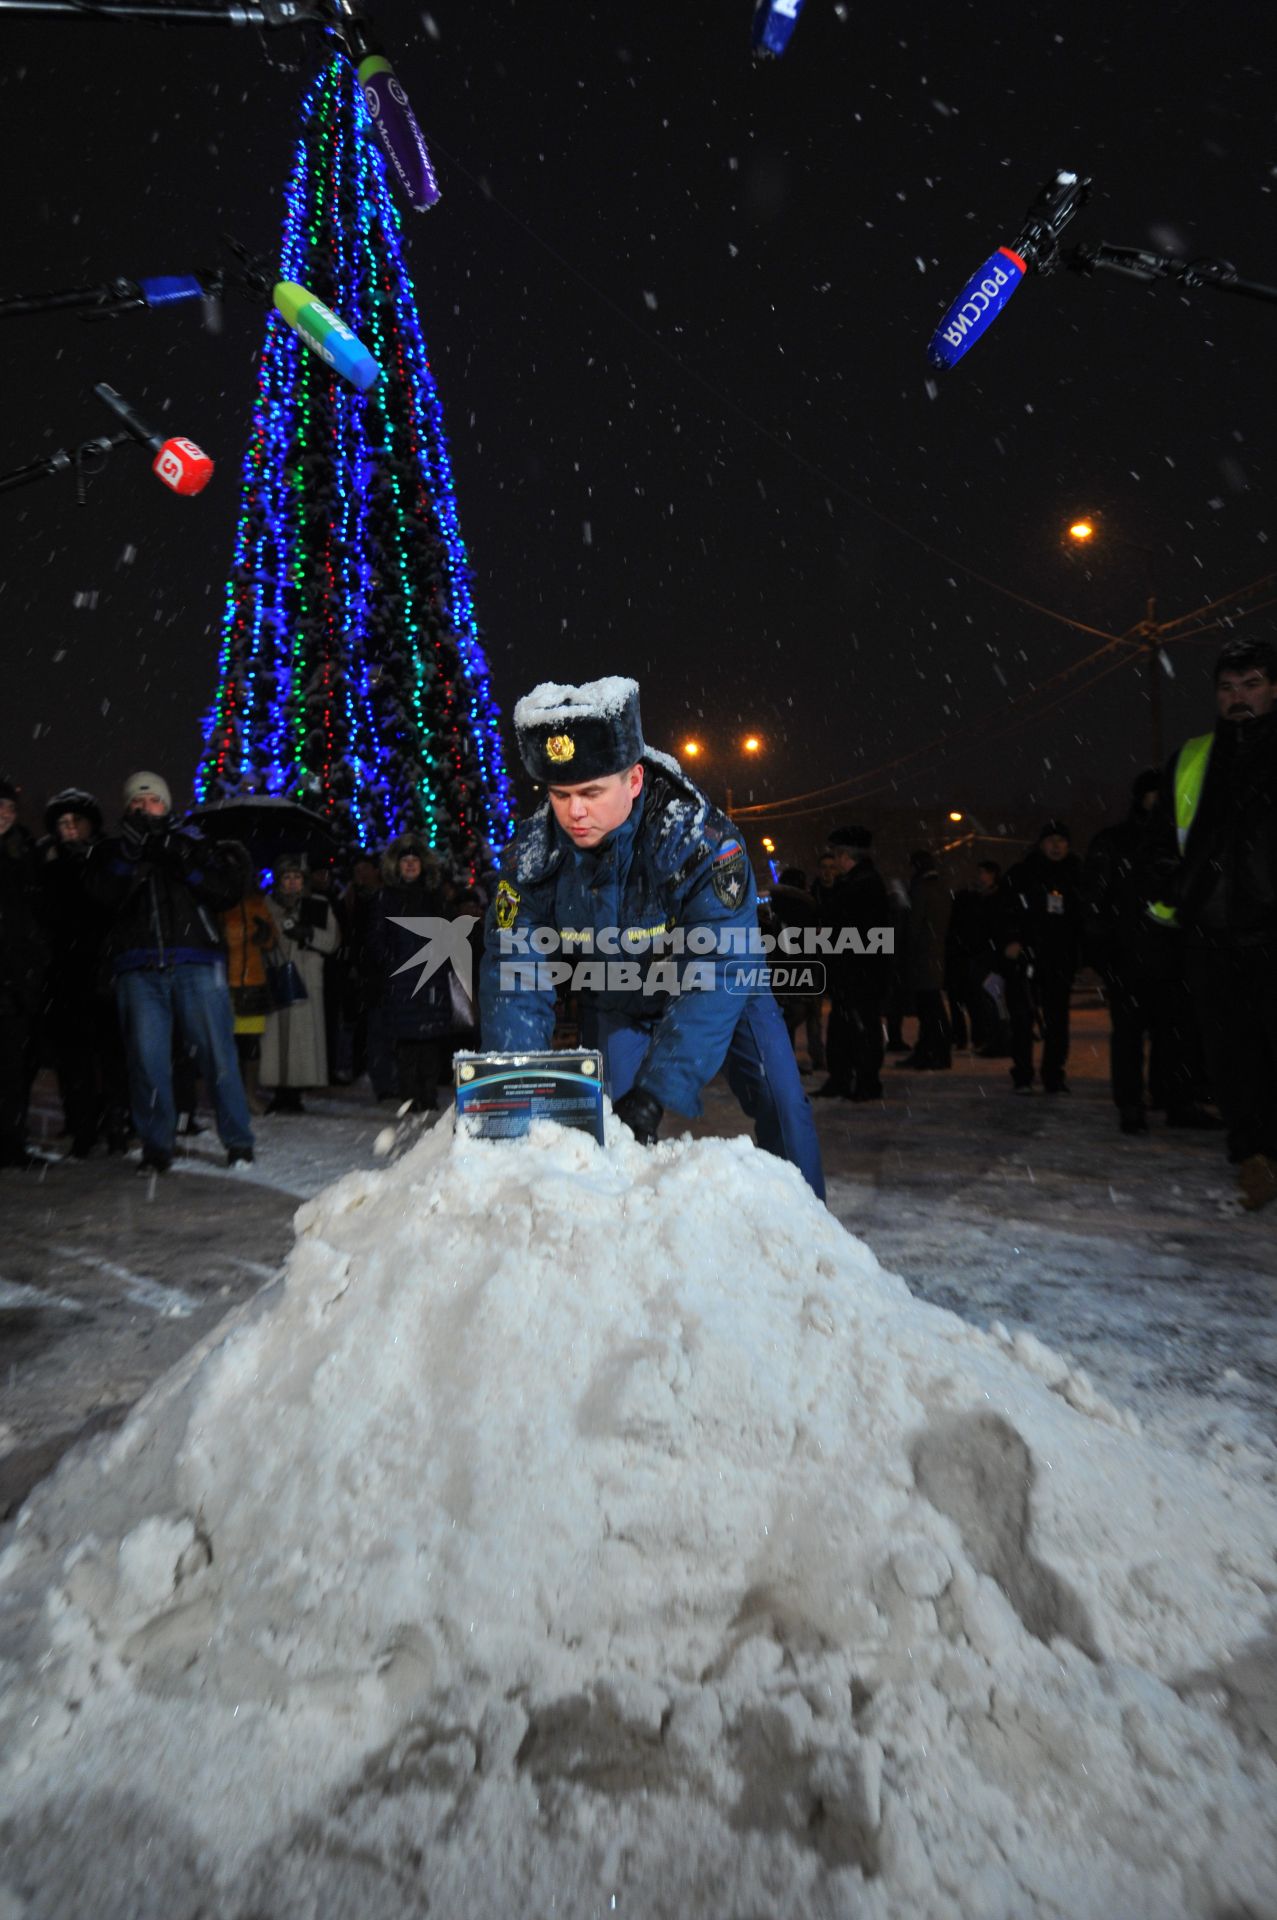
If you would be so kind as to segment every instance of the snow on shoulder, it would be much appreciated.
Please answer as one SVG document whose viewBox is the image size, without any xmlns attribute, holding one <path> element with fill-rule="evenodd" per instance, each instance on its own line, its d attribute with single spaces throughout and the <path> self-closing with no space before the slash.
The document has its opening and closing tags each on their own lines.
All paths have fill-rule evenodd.
<svg viewBox="0 0 1277 1920">
<path fill-rule="evenodd" d="M 1270 1488 L 1158 1448 L 1040 1344 L 996 1339 L 919 1302 L 813 1199 L 795 1171 L 738 1139 L 639 1147 L 610 1119 L 608 1147 L 543 1124 L 522 1144 L 455 1140 L 443 1125 L 387 1171 L 350 1174 L 303 1207 L 287 1272 L 145 1397 L 118 1436 L 74 1458 L 29 1501 L 0 1564 L 6 1666 L 0 1734 L 0 1910 L 8 1917 L 360 1914 L 362 1920 L 463 1920 L 486 1914 L 947 1917 L 1273 1915 L 1277 1872 L 1273 1637 L 1275 1502 Z"/>
</svg>

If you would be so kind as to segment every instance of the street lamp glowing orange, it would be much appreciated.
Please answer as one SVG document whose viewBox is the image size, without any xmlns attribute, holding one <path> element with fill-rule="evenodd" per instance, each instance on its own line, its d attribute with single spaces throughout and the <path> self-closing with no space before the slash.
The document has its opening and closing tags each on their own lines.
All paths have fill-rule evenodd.
<svg viewBox="0 0 1277 1920">
<path fill-rule="evenodd" d="M 775 844 L 774 839 L 764 836 L 761 842 L 764 851 L 771 855 L 775 850 Z"/>
<path fill-rule="evenodd" d="M 951 823 L 958 824 L 962 822 L 964 818 L 964 814 L 960 811 L 954 810 L 950 810 L 948 814 L 948 818 Z"/>
<path fill-rule="evenodd" d="M 748 754 L 756 754 L 761 750 L 762 742 L 758 736 L 752 734 L 745 737 L 742 743 L 743 751 Z"/>
<path fill-rule="evenodd" d="M 693 739 L 689 739 L 683 743 L 682 750 L 684 757 L 691 759 L 698 757 L 702 750 L 699 742 Z"/>
<path fill-rule="evenodd" d="M 1094 523 L 1088 518 L 1079 518 L 1069 525 L 1068 531 L 1069 536 L 1075 543 L 1085 544 L 1093 538 L 1095 533 Z"/>
</svg>

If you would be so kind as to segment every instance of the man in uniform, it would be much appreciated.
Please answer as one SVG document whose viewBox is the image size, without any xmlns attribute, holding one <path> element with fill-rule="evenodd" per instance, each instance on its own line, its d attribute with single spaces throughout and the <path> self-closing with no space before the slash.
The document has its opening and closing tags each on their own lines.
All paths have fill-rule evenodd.
<svg viewBox="0 0 1277 1920">
<path fill-rule="evenodd" d="M 615 1111 L 643 1144 L 653 1143 L 666 1107 L 693 1117 L 701 1112 L 700 1091 L 722 1069 L 755 1128 L 760 1147 L 792 1162 L 822 1200 L 825 1189 L 815 1128 L 782 1017 L 770 991 L 729 991 L 729 982 L 742 986 L 740 941 L 757 933 L 757 897 L 751 866 L 735 828 L 683 774 L 677 762 L 643 743 L 637 683 L 615 676 L 578 687 L 543 684 L 517 704 L 514 717 L 522 764 L 549 795 L 507 847 L 488 919 L 481 979 L 483 1046 L 496 1052 L 548 1049 L 554 1028 L 554 987 L 526 977 L 538 953 L 522 944 L 534 929 L 550 929 L 572 961 L 602 956 L 605 985 L 581 992 L 583 1040 L 602 1051 Z M 660 986 L 686 959 L 662 960 L 660 936 L 682 932 L 695 959 L 697 982 L 676 993 Z M 519 955 L 523 979 L 502 980 L 502 961 L 513 976 L 510 953 Z"/>
<path fill-rule="evenodd" d="M 1227 1125 L 1230 1157 L 1238 1166 L 1241 1204 L 1253 1210 L 1277 1200 L 1277 647 L 1265 639 L 1238 639 L 1225 645 L 1215 665 L 1216 722 L 1212 732 L 1187 741 L 1166 769 L 1154 822 L 1158 878 L 1170 884 L 1150 910 L 1157 919 L 1183 927 L 1185 977 L 1199 1021 L 1211 1088 Z"/>
</svg>

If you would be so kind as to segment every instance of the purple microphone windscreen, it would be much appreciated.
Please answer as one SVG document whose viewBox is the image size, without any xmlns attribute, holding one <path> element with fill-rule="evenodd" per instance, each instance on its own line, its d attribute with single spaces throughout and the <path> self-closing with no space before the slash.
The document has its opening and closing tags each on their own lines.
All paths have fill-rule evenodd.
<svg viewBox="0 0 1277 1920">
<path fill-rule="evenodd" d="M 360 61 L 356 71 L 380 142 L 412 206 L 420 212 L 432 207 L 442 197 L 426 145 L 405 91 L 384 55 L 372 52 Z"/>
<path fill-rule="evenodd" d="M 968 282 L 943 318 L 928 347 L 928 358 L 933 366 L 950 370 L 983 334 L 1002 310 L 1027 271 L 1027 262 L 1009 247 L 999 248 Z"/>
</svg>

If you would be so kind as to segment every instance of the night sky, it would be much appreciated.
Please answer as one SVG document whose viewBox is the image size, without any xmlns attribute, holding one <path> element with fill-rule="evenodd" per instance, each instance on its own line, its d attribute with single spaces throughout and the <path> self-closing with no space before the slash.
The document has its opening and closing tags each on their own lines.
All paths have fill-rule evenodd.
<svg viewBox="0 0 1277 1920">
<path fill-rule="evenodd" d="M 836 807 L 848 819 L 885 805 L 1058 812 L 1094 822 L 1150 757 L 1147 695 L 1132 664 L 1086 689 L 1107 659 L 1017 711 L 1006 704 L 1102 645 L 957 570 L 953 562 L 1107 634 L 1139 619 L 1150 570 L 1162 618 L 1184 615 L 1277 569 L 1270 387 L 1277 307 L 1106 276 L 1032 279 L 955 373 L 933 375 L 924 348 L 940 313 L 1059 166 L 1093 175 L 1094 197 L 1066 235 L 1228 257 L 1247 278 L 1277 283 L 1272 87 L 1250 8 L 1009 5 L 881 8 L 810 0 L 783 62 L 752 63 L 749 0 L 552 7 L 543 0 L 383 0 L 373 13 L 430 142 L 445 197 L 430 215 L 406 214 L 408 255 L 448 426 L 478 608 L 502 709 L 537 681 L 624 672 L 641 679 L 647 737 L 672 749 L 691 729 L 710 746 L 706 783 L 762 802 L 873 772 Z M 63 314 L 0 322 L 8 367 L 1 467 L 109 429 L 91 386 L 107 379 L 157 422 L 197 439 L 220 463 L 212 488 L 192 502 L 167 495 L 132 448 L 119 451 L 80 509 L 68 476 L 3 496 L 1 767 L 24 785 L 28 820 L 56 786 L 88 784 L 115 808 L 120 779 L 138 764 L 159 768 L 186 799 L 214 678 L 218 622 L 264 316 L 232 296 L 217 335 L 191 310 L 88 324 Z M 277 248 L 298 98 L 326 48 L 321 36 L 1 16 L 0 147 L 10 206 L 0 293 L 211 263 L 223 228 L 265 253 Z M 1214 635 L 1173 648 L 1164 687 L 1167 746 L 1209 722 Z M 1101 516 L 1102 548 L 1065 552 L 1060 529 L 1081 509 Z M 732 755 L 746 728 L 767 748 L 752 773 Z M 1237 629 L 1271 633 L 1272 610 Z M 786 830 L 797 845 L 826 814 Z"/>
</svg>

